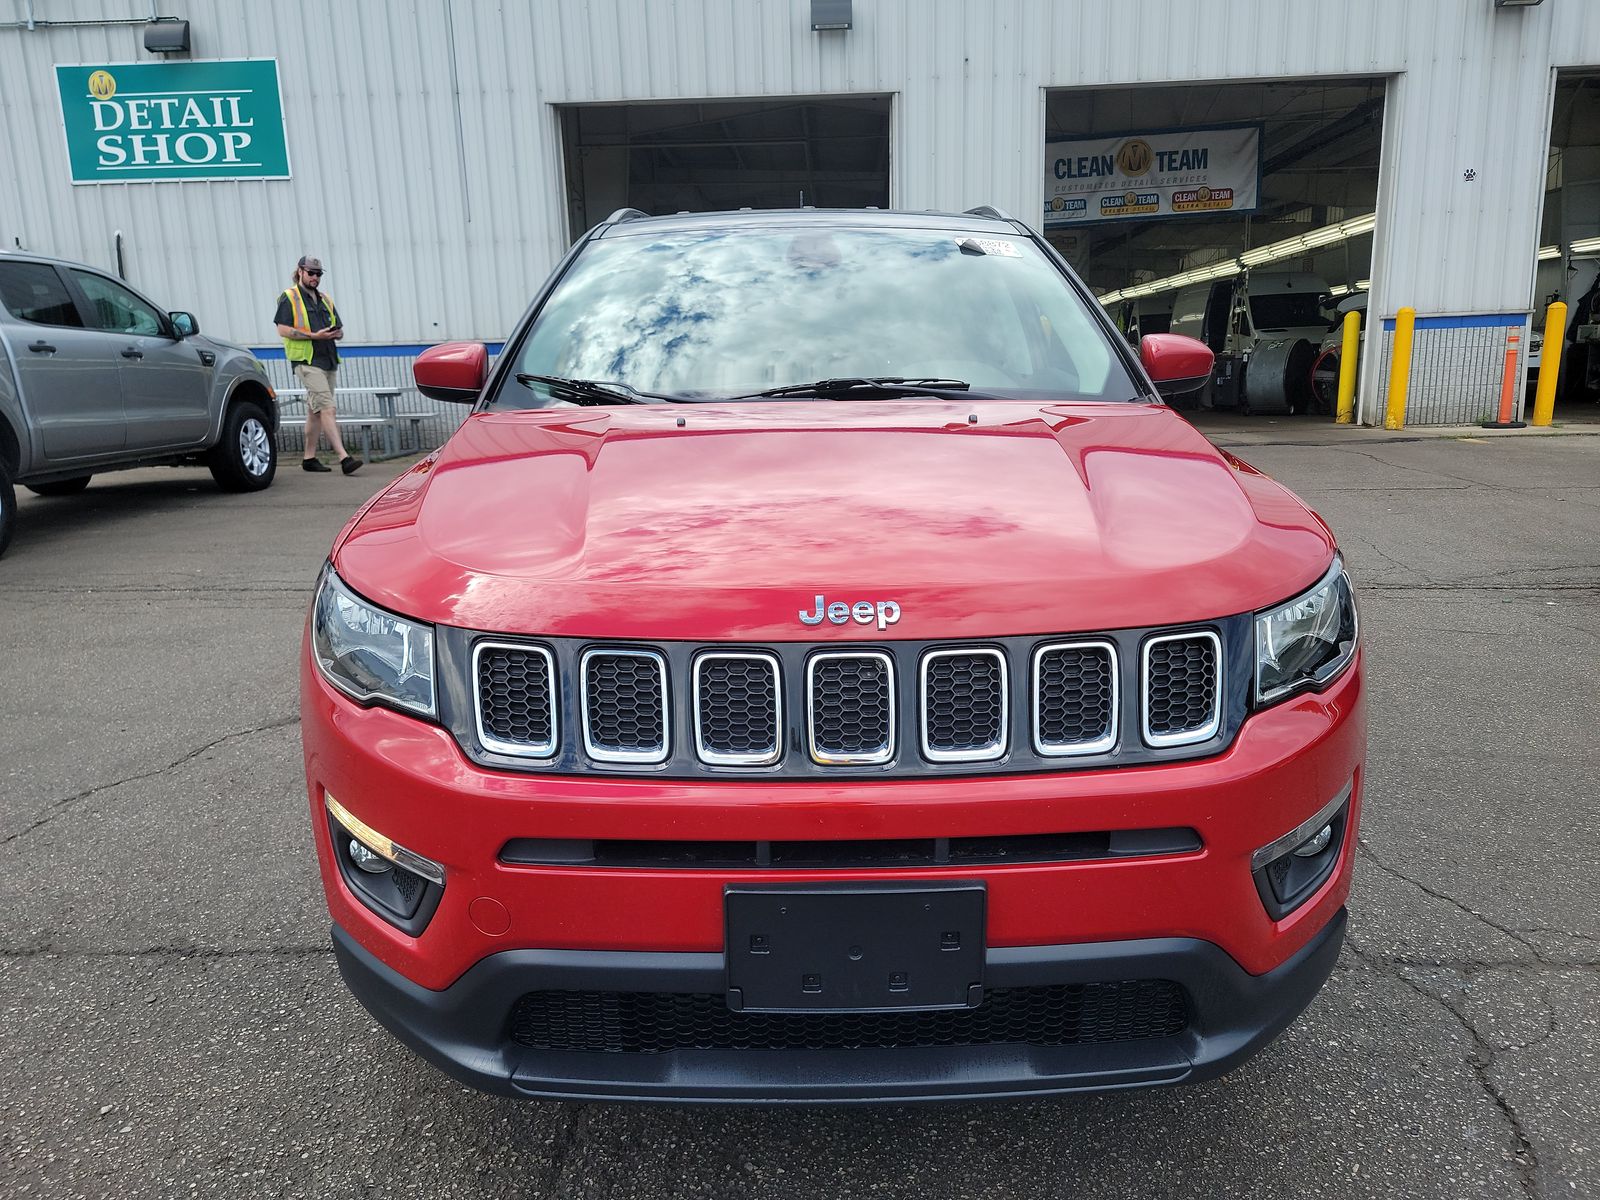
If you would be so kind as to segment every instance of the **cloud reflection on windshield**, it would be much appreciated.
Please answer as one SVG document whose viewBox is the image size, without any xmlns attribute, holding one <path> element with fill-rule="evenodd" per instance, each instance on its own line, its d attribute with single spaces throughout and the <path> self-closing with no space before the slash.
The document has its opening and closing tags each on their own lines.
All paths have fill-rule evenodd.
<svg viewBox="0 0 1600 1200">
<path fill-rule="evenodd" d="M 1000 394 L 1047 392 L 1062 398 L 1126 399 L 1134 389 L 1076 295 L 1027 241 L 1016 239 L 1017 256 L 963 253 L 953 233 L 929 230 L 799 229 L 719 230 L 631 236 L 596 242 L 584 252 L 545 307 L 520 355 L 518 370 L 538 374 L 624 382 L 642 391 L 723 396 L 828 377 L 863 376 L 953 377 Z M 513 404 L 540 401 L 529 393 L 505 398 Z"/>
</svg>

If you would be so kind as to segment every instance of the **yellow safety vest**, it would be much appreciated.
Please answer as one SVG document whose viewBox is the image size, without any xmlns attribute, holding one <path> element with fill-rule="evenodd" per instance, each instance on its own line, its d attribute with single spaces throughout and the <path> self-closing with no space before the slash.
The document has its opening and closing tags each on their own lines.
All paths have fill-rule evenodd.
<svg viewBox="0 0 1600 1200">
<path fill-rule="evenodd" d="M 290 301 L 294 329 L 311 333 L 305 300 L 300 287 L 297 283 L 282 294 Z M 303 339 L 283 338 L 286 359 L 291 363 L 300 362 L 311 363 L 315 346 L 310 340 Z M 334 304 L 330 296 L 321 292 L 320 297 L 327 307 L 331 327 L 337 326 L 339 322 Z M 339 358 L 336 345 L 334 351 L 335 363 Z"/>
</svg>

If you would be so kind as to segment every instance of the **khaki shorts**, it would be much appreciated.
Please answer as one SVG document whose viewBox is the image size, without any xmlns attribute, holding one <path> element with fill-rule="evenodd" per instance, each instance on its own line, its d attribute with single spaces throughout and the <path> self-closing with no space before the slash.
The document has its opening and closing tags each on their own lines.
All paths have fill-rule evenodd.
<svg viewBox="0 0 1600 1200">
<path fill-rule="evenodd" d="M 334 410 L 334 382 L 336 372 L 303 363 L 297 363 L 294 368 L 295 374 L 306 391 L 305 401 L 308 413 Z"/>
</svg>

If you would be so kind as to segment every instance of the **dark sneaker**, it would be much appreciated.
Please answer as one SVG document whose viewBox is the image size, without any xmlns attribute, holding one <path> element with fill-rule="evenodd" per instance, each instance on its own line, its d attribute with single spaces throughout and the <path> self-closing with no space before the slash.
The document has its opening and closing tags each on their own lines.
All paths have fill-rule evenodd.
<svg viewBox="0 0 1600 1200">
<path fill-rule="evenodd" d="M 302 463 L 304 470 L 310 472 L 330 472 L 331 468 L 323 464 L 319 459 L 313 458 L 305 458 Z"/>
<path fill-rule="evenodd" d="M 361 468 L 363 464 L 362 461 L 352 456 L 347 455 L 341 461 L 341 469 L 344 474 L 348 475 L 352 474 Z"/>
</svg>

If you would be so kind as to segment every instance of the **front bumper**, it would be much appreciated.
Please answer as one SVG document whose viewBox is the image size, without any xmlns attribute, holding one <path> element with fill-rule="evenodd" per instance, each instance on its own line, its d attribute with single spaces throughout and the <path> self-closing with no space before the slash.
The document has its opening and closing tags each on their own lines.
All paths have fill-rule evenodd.
<svg viewBox="0 0 1600 1200">
<path fill-rule="evenodd" d="M 1174 1036 L 1051 1047 L 1013 1044 L 822 1050 L 678 1050 L 661 1053 L 616 1053 L 528 1048 L 511 1039 L 510 1015 L 519 998 L 532 989 L 614 992 L 720 993 L 725 983 L 722 954 L 511 950 L 488 956 L 443 990 L 424 989 L 385 965 L 336 925 L 332 933 L 337 960 L 346 982 L 365 1007 L 407 1045 L 460 1081 L 491 1093 L 538 1098 L 713 1102 L 834 1103 L 986 1098 L 1160 1085 L 1203 1080 L 1222 1074 L 1273 1038 L 1307 1006 L 1330 974 L 1342 943 L 1347 916 L 1341 907 L 1311 940 L 1275 970 L 1251 976 L 1214 945 L 1186 937 L 1070 945 L 990 948 L 985 972 L 992 988 L 1158 979 L 1175 981 L 1187 995 L 1188 1026 Z"/>
</svg>

